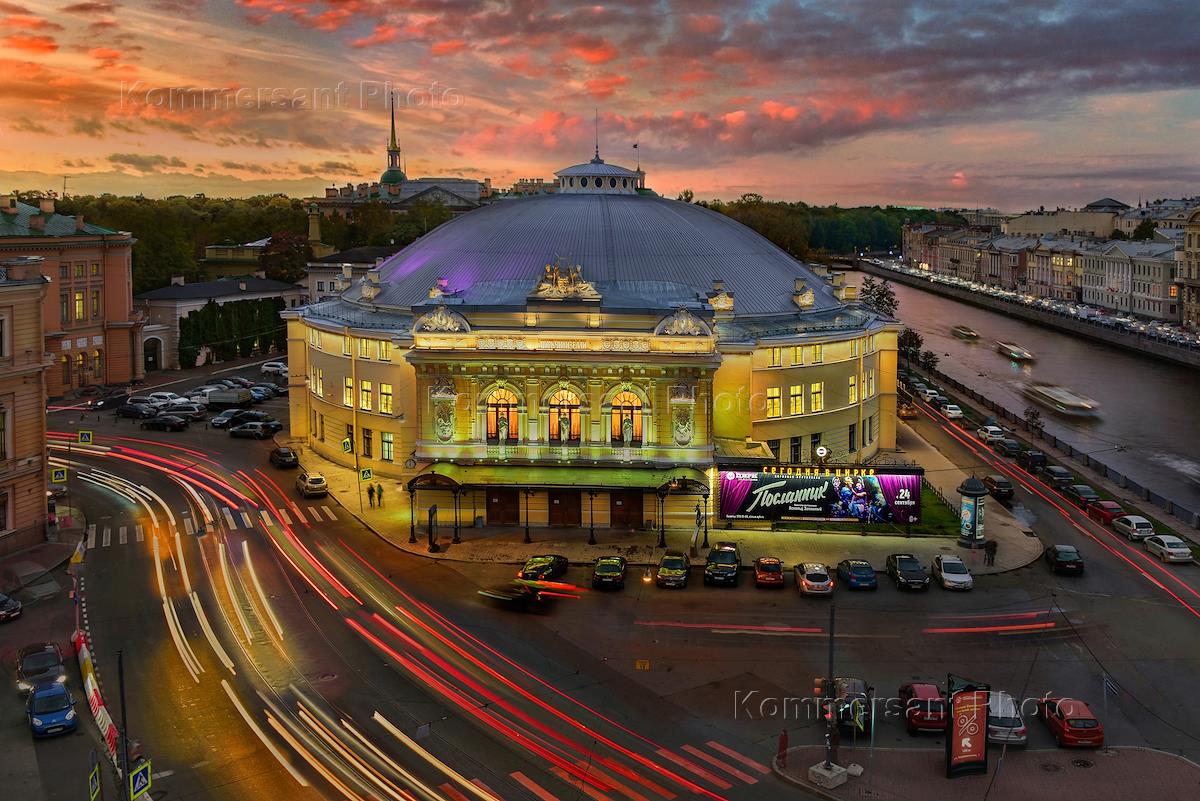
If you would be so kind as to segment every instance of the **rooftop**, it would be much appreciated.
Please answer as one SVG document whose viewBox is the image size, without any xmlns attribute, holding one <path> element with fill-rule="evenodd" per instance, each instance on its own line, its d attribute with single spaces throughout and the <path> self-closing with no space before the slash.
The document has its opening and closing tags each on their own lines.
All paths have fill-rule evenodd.
<svg viewBox="0 0 1200 801">
<path fill-rule="evenodd" d="M 9 204 L 0 213 L 0 237 L 57 237 L 99 235 L 118 235 L 123 232 L 84 222 L 81 231 L 75 217 L 59 214 L 52 211 L 44 213 L 36 206 L 12 200 L 11 195 L 7 200 Z M 30 224 L 34 219 L 41 220 L 41 228 L 37 227 L 37 223 Z M 0 203 L 4 202 L 5 198 L 0 198 Z M 52 201 L 49 208 L 53 208 Z"/>
<path fill-rule="evenodd" d="M 135 297 L 140 300 L 188 300 L 230 297 L 245 294 L 275 293 L 298 290 L 298 285 L 275 280 L 253 277 L 233 277 L 203 282 L 176 284 L 141 293 Z"/>
</svg>

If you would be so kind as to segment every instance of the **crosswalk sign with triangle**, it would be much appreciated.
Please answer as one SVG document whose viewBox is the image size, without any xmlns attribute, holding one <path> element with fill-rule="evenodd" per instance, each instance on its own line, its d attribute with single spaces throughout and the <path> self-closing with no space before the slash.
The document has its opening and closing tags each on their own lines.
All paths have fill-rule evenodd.
<svg viewBox="0 0 1200 801">
<path fill-rule="evenodd" d="M 146 761 L 129 773 L 130 791 L 130 797 L 131 801 L 135 801 L 150 790 L 152 780 L 151 767 L 150 761 Z"/>
<path fill-rule="evenodd" d="M 77 433 L 77 444 L 85 445 L 89 445 L 93 443 L 93 432 L 90 430 L 79 430 Z"/>
<path fill-rule="evenodd" d="M 56 468 L 51 468 L 51 483 L 58 484 L 66 483 L 68 474 L 68 468 Z"/>
<path fill-rule="evenodd" d="M 373 468 L 362 468 L 359 470 L 360 476 L 360 481 L 369 481 L 373 479 Z"/>
</svg>

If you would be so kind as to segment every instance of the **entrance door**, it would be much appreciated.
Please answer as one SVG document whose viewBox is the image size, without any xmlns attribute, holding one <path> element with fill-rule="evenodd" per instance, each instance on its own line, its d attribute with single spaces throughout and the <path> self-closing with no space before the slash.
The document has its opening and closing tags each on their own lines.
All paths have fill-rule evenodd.
<svg viewBox="0 0 1200 801">
<path fill-rule="evenodd" d="M 520 524 L 520 491 L 515 489 L 489 487 L 486 491 L 487 505 L 487 524 L 494 526 L 515 526 Z"/>
<path fill-rule="evenodd" d="M 609 494 L 610 500 L 610 524 L 612 528 L 630 530 L 636 530 L 643 525 L 643 492 L 639 490 L 611 490 Z"/>
<path fill-rule="evenodd" d="M 552 490 L 548 492 L 549 510 L 549 525 L 554 526 L 577 527 L 581 526 L 581 492 L 577 490 Z"/>
</svg>

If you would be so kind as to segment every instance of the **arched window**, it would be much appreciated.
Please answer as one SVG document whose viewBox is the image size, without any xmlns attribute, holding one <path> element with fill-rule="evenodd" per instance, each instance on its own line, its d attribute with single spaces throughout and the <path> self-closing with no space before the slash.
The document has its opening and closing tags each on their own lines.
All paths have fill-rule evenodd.
<svg viewBox="0 0 1200 801">
<path fill-rule="evenodd" d="M 628 188 L 628 179 L 626 178 L 622 178 L 622 188 Z"/>
<path fill-rule="evenodd" d="M 578 396 L 570 390 L 560 389 L 551 396 L 548 407 L 549 419 L 549 437 L 552 442 L 566 442 L 576 444 L 580 441 L 580 402 Z"/>
<path fill-rule="evenodd" d="M 570 187 L 574 187 L 575 183 L 575 179 L 572 177 L 570 177 L 568 182 Z"/>
<path fill-rule="evenodd" d="M 75 377 L 82 385 L 85 381 L 84 372 L 86 362 L 84 352 L 79 352 L 75 354 L 74 361 L 74 365 Z"/>
<path fill-rule="evenodd" d="M 71 362 L 68 356 L 64 354 L 60 358 L 61 375 L 62 383 L 65 387 L 70 387 L 72 382 Z"/>
<path fill-rule="evenodd" d="M 488 397 L 486 404 L 486 419 L 487 439 L 490 444 L 512 444 L 518 441 L 519 426 L 518 419 L 518 399 L 510 389 L 500 388 L 493 391 Z M 505 437 L 501 438 L 501 430 L 505 431 Z"/>
<path fill-rule="evenodd" d="M 615 188 L 616 186 L 616 179 L 614 178 L 610 178 L 609 180 L 610 188 Z"/>
<path fill-rule="evenodd" d="M 98 381 L 103 371 L 103 360 L 102 353 L 99 349 L 92 351 L 92 367 L 93 373 Z"/>
<path fill-rule="evenodd" d="M 581 186 L 583 187 L 587 187 L 588 185 L 588 178 L 586 177 L 581 177 L 580 182 Z"/>
<path fill-rule="evenodd" d="M 627 440 L 626 435 L 628 431 L 628 444 L 635 446 L 641 446 L 643 437 L 642 402 L 632 391 L 622 391 L 613 398 L 611 412 L 611 440 L 614 445 L 625 444 Z"/>
</svg>

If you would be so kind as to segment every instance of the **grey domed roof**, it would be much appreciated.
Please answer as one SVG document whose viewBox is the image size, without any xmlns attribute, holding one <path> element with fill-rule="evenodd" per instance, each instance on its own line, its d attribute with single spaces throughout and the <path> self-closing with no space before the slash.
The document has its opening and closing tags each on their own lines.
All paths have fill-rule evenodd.
<svg viewBox="0 0 1200 801">
<path fill-rule="evenodd" d="M 555 172 L 556 176 L 562 177 L 583 176 L 622 177 L 633 178 L 641 177 L 639 172 L 617 165 L 608 164 L 601 160 L 594 159 L 589 162 L 570 166 Z"/>
<path fill-rule="evenodd" d="M 440 277 L 448 280 L 448 291 L 464 291 L 485 282 L 526 281 L 531 292 L 547 265 L 560 257 L 572 265 L 581 265 L 584 279 L 591 282 L 620 282 L 625 291 L 643 281 L 648 301 L 663 283 L 692 287 L 700 299 L 711 293 L 714 280 L 722 280 L 726 291 L 734 295 L 735 315 L 801 313 L 792 300 L 796 278 L 814 292 L 813 312 L 841 306 L 826 282 L 759 234 L 726 216 L 700 206 L 653 196 L 606 194 L 564 194 L 522 198 L 493 203 L 445 223 L 381 264 L 383 286 L 374 303 L 406 308 L 424 301 Z"/>
</svg>

